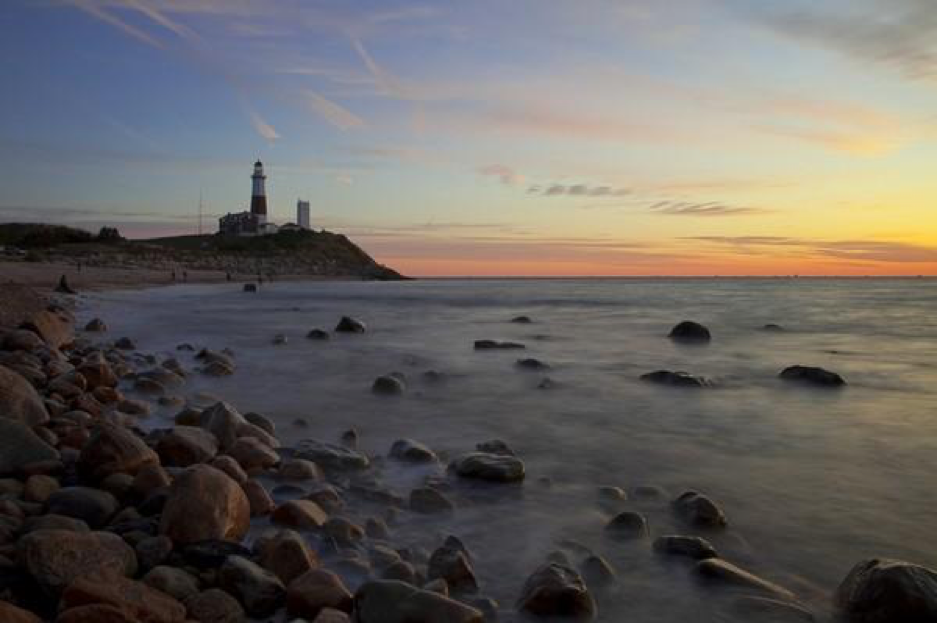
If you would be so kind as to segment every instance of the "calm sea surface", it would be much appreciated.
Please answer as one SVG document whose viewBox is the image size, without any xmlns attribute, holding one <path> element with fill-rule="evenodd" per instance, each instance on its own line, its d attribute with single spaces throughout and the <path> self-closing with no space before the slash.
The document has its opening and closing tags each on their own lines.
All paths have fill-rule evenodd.
<svg viewBox="0 0 937 623">
<path fill-rule="evenodd" d="M 188 286 L 95 295 L 86 302 L 82 316 L 102 315 L 111 327 L 111 337 L 131 335 L 141 349 L 175 356 L 178 342 L 235 350 L 238 367 L 235 376 L 217 381 L 196 376 L 186 389 L 215 392 L 243 411 L 254 410 L 275 419 L 284 444 L 309 436 L 333 442 L 347 427 L 357 427 L 365 452 L 385 455 L 394 438 L 414 437 L 448 456 L 473 449 L 475 442 L 497 437 L 507 440 L 528 465 L 524 493 L 466 506 L 448 520 L 406 519 L 397 538 L 433 549 L 445 533 L 459 534 L 473 552 L 484 592 L 510 606 L 526 576 L 564 539 L 575 539 L 605 556 L 619 571 L 617 587 L 598 596 L 603 621 L 743 621 L 725 610 L 725 592 L 693 582 L 684 564 L 658 560 L 644 543 L 617 543 L 603 539 L 602 528 L 610 514 L 595 501 L 597 485 L 659 485 L 675 495 L 690 487 L 706 493 L 722 504 L 731 525 L 724 535 L 707 535 L 724 557 L 795 591 L 826 620 L 829 595 L 855 562 L 870 556 L 894 557 L 937 567 L 937 280 L 660 280 L 461 280 L 372 283 L 274 283 L 254 295 L 239 292 L 239 285 Z M 839 392 L 783 385 L 776 373 L 791 364 L 819 365 L 841 373 L 850 385 Z M 637 377 L 659 368 L 684 370 L 714 379 L 719 387 L 702 390 L 650 386 Z M 712 329 L 713 343 L 700 347 L 678 346 L 664 336 L 684 318 L 700 321 Z M 342 314 L 354 315 L 369 325 L 365 335 L 337 335 L 325 343 L 303 338 L 314 326 L 331 330 Z M 665 503 L 624 504 L 647 515 L 653 535 L 687 531 L 675 524 Z M 395 370 L 408 375 L 409 391 L 397 399 L 370 394 L 374 377 Z M 536 357 L 551 365 L 555 389 L 536 388 L 546 374 L 515 369 L 517 356 Z M 404 495 L 426 472 L 389 466 L 384 479 Z M 527 351 L 473 351 L 473 340 L 489 338 L 524 342 Z M 421 381 L 421 373 L 431 369 L 446 373 L 448 382 L 432 385 Z M 784 326 L 783 334 L 759 330 L 766 322 Z M 534 324 L 511 324 L 510 318 L 529 314 Z M 306 431 L 290 425 L 298 416 L 310 420 Z M 168 411 L 152 417 L 152 425 L 167 425 Z M 271 344 L 277 332 L 289 336 L 287 345 Z M 550 489 L 537 482 L 542 476 L 553 480 Z"/>
</svg>

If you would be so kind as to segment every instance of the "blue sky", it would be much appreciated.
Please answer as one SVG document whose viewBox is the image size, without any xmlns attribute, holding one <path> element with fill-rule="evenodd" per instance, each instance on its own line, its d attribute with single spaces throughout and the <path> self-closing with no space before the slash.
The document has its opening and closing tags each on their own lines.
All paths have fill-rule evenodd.
<svg viewBox="0 0 937 623">
<path fill-rule="evenodd" d="M 52 220 L 91 227 L 114 223 L 134 237 L 193 232 L 199 193 L 210 216 L 246 208 L 251 164 L 259 156 L 267 165 L 269 202 L 274 220 L 291 221 L 297 196 L 311 200 L 314 225 L 348 233 L 380 259 L 414 274 L 913 273 L 937 271 L 937 187 L 932 170 L 937 154 L 937 8 L 928 0 L 866 0 L 769 3 L 737 0 L 605 1 L 352 2 L 228 0 L 7 0 L 0 15 L 0 79 L 6 87 L 0 105 L 1 220 Z"/>
</svg>

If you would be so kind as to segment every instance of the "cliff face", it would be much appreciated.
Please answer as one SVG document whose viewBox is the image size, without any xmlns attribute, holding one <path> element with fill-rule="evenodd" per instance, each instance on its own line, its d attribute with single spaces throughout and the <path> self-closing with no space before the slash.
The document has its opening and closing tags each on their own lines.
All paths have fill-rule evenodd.
<svg viewBox="0 0 937 623">
<path fill-rule="evenodd" d="M 28 249 L 27 260 L 78 262 L 91 267 L 202 270 L 211 270 L 242 274 L 353 277 L 368 279 L 394 280 L 403 278 L 399 273 L 378 263 L 344 235 L 323 231 L 290 231 L 262 237 L 235 237 L 218 235 L 188 236 L 143 240 L 103 239 L 89 235 L 87 239 L 54 234 L 55 226 L 41 225 L 15 225 L 17 236 L 3 236 L 4 228 L 14 227 L 0 224 L 0 240 L 9 245 Z M 36 237 L 29 232 L 41 231 L 48 244 L 35 244 Z M 81 231 L 60 228 L 69 232 Z"/>
</svg>

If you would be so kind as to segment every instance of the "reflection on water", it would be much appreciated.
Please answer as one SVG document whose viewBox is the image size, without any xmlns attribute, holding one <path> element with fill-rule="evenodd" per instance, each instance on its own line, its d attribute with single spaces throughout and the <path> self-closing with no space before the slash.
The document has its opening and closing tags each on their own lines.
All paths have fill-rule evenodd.
<svg viewBox="0 0 937 623">
<path fill-rule="evenodd" d="M 599 599 L 604 621 L 738 620 L 722 612 L 714 591 L 691 582 L 684 565 L 656 560 L 646 543 L 611 543 L 601 537 L 608 512 L 596 503 L 595 486 L 657 484 L 674 494 L 693 487 L 722 502 L 731 529 L 711 539 L 726 557 L 792 589 L 822 613 L 829 594 L 856 560 L 887 555 L 937 567 L 937 550 L 929 546 L 937 517 L 932 475 L 937 472 L 937 358 L 937 282 L 926 280 L 469 280 L 386 283 L 276 283 L 251 296 L 231 286 L 193 286 L 100 295 L 86 312 L 103 315 L 114 333 L 132 335 L 142 349 L 171 353 L 179 341 L 235 350 L 239 371 L 229 380 L 198 379 L 191 387 L 216 392 L 244 411 L 255 410 L 274 418 L 286 443 L 310 435 L 331 441 L 351 425 L 358 429 L 365 451 L 385 455 L 395 438 L 413 437 L 450 456 L 492 437 L 506 438 L 528 465 L 524 494 L 463 507 L 449 521 L 414 519 L 399 529 L 402 536 L 431 549 L 448 530 L 461 536 L 474 553 L 485 592 L 510 605 L 526 575 L 563 539 L 573 538 L 607 557 L 619 569 L 620 581 Z M 819 391 L 783 385 L 775 378 L 780 368 L 796 363 L 825 366 L 842 374 L 850 384 L 844 391 Z M 486 338 L 525 342 L 523 354 L 550 363 L 554 389 L 536 389 L 545 374 L 515 369 L 518 351 L 473 351 L 472 342 Z M 636 377 L 658 368 L 683 370 L 715 379 L 718 389 L 694 390 L 649 386 Z M 664 337 L 673 323 L 690 318 L 708 325 L 715 336 L 709 346 L 678 346 Z M 305 333 L 314 326 L 331 329 L 342 314 L 354 315 L 369 324 L 365 335 L 336 335 L 329 341 L 305 340 Z M 375 376 L 393 371 L 406 373 L 410 390 L 400 398 L 376 397 L 368 391 Z M 653 535 L 678 531 L 664 503 L 626 504 L 647 514 Z M 385 477 L 404 493 L 422 474 L 389 466 Z M 419 375 L 430 368 L 446 374 L 445 383 L 428 384 Z M 297 416 L 310 420 L 308 432 L 290 426 Z M 511 324 L 510 317 L 529 314 L 533 324 Z M 785 332 L 760 331 L 767 322 L 783 325 Z M 272 345 L 276 333 L 288 335 L 287 345 Z M 537 484 L 540 476 L 552 479 L 552 488 Z"/>
</svg>

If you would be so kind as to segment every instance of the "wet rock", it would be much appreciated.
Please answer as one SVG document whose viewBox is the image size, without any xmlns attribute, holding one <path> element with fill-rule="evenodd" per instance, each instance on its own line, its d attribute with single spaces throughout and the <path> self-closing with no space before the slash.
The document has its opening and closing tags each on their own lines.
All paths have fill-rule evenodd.
<svg viewBox="0 0 937 623">
<path fill-rule="evenodd" d="M 720 528 L 725 526 L 727 522 L 724 512 L 715 502 L 708 497 L 695 491 L 686 491 L 671 503 L 675 513 L 684 521 L 691 525 L 709 528 Z"/>
<path fill-rule="evenodd" d="M 75 518 L 52 514 L 48 514 L 26 518 L 21 530 L 22 535 L 38 530 L 64 530 L 78 532 L 89 532 L 90 529 L 86 522 Z"/>
<path fill-rule="evenodd" d="M 731 605 L 732 612 L 749 620 L 756 621 L 764 621 L 773 623 L 798 622 L 812 623 L 816 619 L 808 609 L 798 604 L 786 601 L 750 595 L 743 595 L 735 599 Z"/>
<path fill-rule="evenodd" d="M 286 335 L 282 334 L 276 334 L 271 342 L 275 345 L 284 345 L 288 343 L 288 339 Z"/>
<path fill-rule="evenodd" d="M 535 358 L 524 358 L 522 359 L 518 359 L 515 363 L 516 367 L 524 370 L 541 371 L 551 369 L 551 366 Z"/>
<path fill-rule="evenodd" d="M 248 474 L 254 470 L 263 470 L 275 466 L 280 460 L 279 456 L 273 449 L 256 438 L 250 437 L 241 437 L 233 443 L 227 452 Z"/>
<path fill-rule="evenodd" d="M 186 545 L 182 550 L 183 559 L 187 565 L 203 571 L 216 569 L 230 556 L 250 557 L 250 550 L 236 542 L 218 539 L 210 539 Z"/>
<path fill-rule="evenodd" d="M 96 428 L 82 448 L 77 467 L 82 476 L 95 480 L 99 480 L 115 473 L 134 475 L 143 467 L 159 463 L 159 457 L 144 441 L 130 430 L 122 426 L 103 423 Z"/>
<path fill-rule="evenodd" d="M 530 615 L 547 618 L 555 617 L 578 621 L 593 621 L 597 610 L 594 599 L 580 576 L 571 568 L 555 564 L 547 564 L 535 571 L 524 584 L 517 606 L 519 610 Z"/>
<path fill-rule="evenodd" d="M 259 563 L 274 574 L 286 585 L 306 572 L 318 567 L 318 558 L 300 534 L 292 530 L 281 530 L 271 537 L 259 540 L 256 545 Z"/>
<path fill-rule="evenodd" d="M 288 585 L 287 592 L 287 611 L 290 616 L 304 618 L 310 620 L 315 619 L 324 608 L 331 608 L 348 613 L 352 612 L 352 596 L 339 577 L 332 572 L 322 569 L 312 569 L 299 576 Z"/>
<path fill-rule="evenodd" d="M 522 344 L 513 342 L 489 340 L 476 340 L 474 343 L 474 350 L 506 350 L 523 349 L 526 347 Z"/>
<path fill-rule="evenodd" d="M 696 563 L 695 572 L 699 577 L 711 582 L 744 588 L 773 596 L 785 600 L 795 600 L 794 595 L 789 590 L 759 577 L 724 560 L 717 558 L 708 558 Z"/>
<path fill-rule="evenodd" d="M 654 540 L 653 547 L 654 551 L 660 554 L 685 557 L 698 560 L 718 557 L 715 549 L 709 542 L 702 538 L 693 536 L 677 535 L 663 535 Z"/>
<path fill-rule="evenodd" d="M 474 593 L 478 591 L 478 584 L 475 573 L 467 554 L 464 549 L 454 544 L 462 545 L 457 541 L 450 541 L 434 551 L 429 560 L 427 574 L 427 580 L 443 579 L 454 592 L 461 593 Z"/>
<path fill-rule="evenodd" d="M 115 341 L 114 348 L 121 350 L 136 350 L 136 345 L 130 338 L 126 337 L 122 337 Z"/>
<path fill-rule="evenodd" d="M 521 315 L 522 316 L 517 316 L 511 319 L 510 323 L 521 324 L 531 324 L 532 320 L 529 316 Z"/>
<path fill-rule="evenodd" d="M 194 594 L 183 601 L 190 619 L 203 623 L 245 623 L 245 614 L 243 609 L 236 599 L 223 590 L 216 588 L 211 588 L 203 592 Z"/>
<path fill-rule="evenodd" d="M 624 511 L 612 518 L 605 527 L 605 533 L 614 538 L 624 540 L 646 538 L 649 533 L 648 527 L 646 519 L 642 514 L 632 511 Z"/>
<path fill-rule="evenodd" d="M 201 369 L 201 371 L 204 375 L 214 377 L 221 377 L 233 375 L 235 371 L 235 367 L 233 363 L 219 360 L 213 360 L 204 365 Z"/>
<path fill-rule="evenodd" d="M 668 337 L 675 341 L 687 343 L 708 343 L 711 339 L 711 334 L 708 328 L 698 323 L 691 321 L 684 321 L 677 324 L 669 333 Z"/>
<path fill-rule="evenodd" d="M 455 508 L 454 504 L 443 494 L 435 489 L 427 487 L 412 489 L 409 499 L 409 506 L 412 511 L 423 514 L 444 514 L 454 512 Z"/>
<path fill-rule="evenodd" d="M 7 623 L 43 623 L 43 620 L 31 612 L 18 607 L 10 603 L 4 601 L 0 601 L 0 621 Z"/>
<path fill-rule="evenodd" d="M 581 572 L 587 586 L 602 587 L 610 585 L 614 583 L 617 577 L 616 573 L 612 566 L 603 557 L 596 555 L 590 555 L 581 563 Z"/>
<path fill-rule="evenodd" d="M 371 389 L 372 393 L 383 395 L 402 395 L 406 390 L 406 386 L 403 380 L 397 376 L 391 375 L 384 375 L 376 378 L 373 383 Z"/>
<path fill-rule="evenodd" d="M 369 466 L 370 462 L 366 456 L 347 447 L 322 442 L 310 439 L 299 441 L 294 457 L 310 460 L 325 469 L 338 471 L 347 470 L 352 471 L 365 469 Z"/>
<path fill-rule="evenodd" d="M 644 374 L 639 378 L 643 381 L 654 384 L 681 387 L 708 387 L 712 383 L 707 379 L 681 371 L 658 370 L 650 373 Z"/>
<path fill-rule="evenodd" d="M 238 483 L 242 485 L 248 481 L 248 476 L 237 462 L 232 457 L 225 455 L 218 455 L 209 463 L 214 467 L 222 471 Z"/>
<path fill-rule="evenodd" d="M 392 580 L 397 580 L 411 584 L 417 584 L 422 583 L 418 573 L 412 564 L 406 561 L 400 560 L 386 567 L 381 574 L 381 579 Z"/>
<path fill-rule="evenodd" d="M 323 533 L 332 539 L 341 546 L 353 546 L 362 540 L 364 536 L 364 532 L 362 528 L 343 517 L 331 517 L 322 526 Z"/>
<path fill-rule="evenodd" d="M 59 452 L 41 439 L 26 425 L 21 422 L 0 417 L 0 474 L 7 474 L 21 472 L 25 466 L 43 461 L 51 461 L 59 459 Z"/>
<path fill-rule="evenodd" d="M 438 461 L 435 453 L 425 445 L 417 441 L 410 439 L 399 439 L 392 444 L 389 453 L 392 458 L 402 461 L 417 463 L 426 463 Z"/>
<path fill-rule="evenodd" d="M 335 332 L 346 333 L 362 333 L 366 332 L 366 325 L 361 321 L 349 316 L 342 316 L 334 330 Z"/>
<path fill-rule="evenodd" d="M 837 609 L 849 623 L 923 623 L 937 620 L 937 571 L 907 562 L 885 559 L 869 559 L 856 564 L 837 589 L 834 599 Z"/>
<path fill-rule="evenodd" d="M 26 351 L 32 351 L 37 350 L 44 346 L 43 340 L 35 333 L 31 331 L 23 329 L 18 329 L 7 332 L 3 337 L 2 342 L 3 349 L 11 351 L 23 350 Z"/>
<path fill-rule="evenodd" d="M 820 387 L 841 387 L 846 385 L 846 381 L 838 374 L 818 367 L 796 365 L 783 369 L 779 376 L 782 380 Z"/>
<path fill-rule="evenodd" d="M 476 450 L 486 453 L 500 455 L 511 456 L 515 456 L 515 453 L 509 445 L 504 441 L 500 439 L 494 439 L 476 444 Z"/>
<path fill-rule="evenodd" d="M 241 484 L 243 490 L 249 502 L 251 517 L 258 517 L 268 515 L 274 511 L 277 506 L 263 485 L 256 480 L 251 479 Z"/>
<path fill-rule="evenodd" d="M 484 619 L 482 611 L 434 592 L 423 590 L 409 584 L 394 580 L 374 580 L 366 583 L 359 588 L 354 597 L 354 607 L 357 623 L 483 623 Z"/>
<path fill-rule="evenodd" d="M 20 374 L 5 366 L 0 365 L 0 417 L 20 422 L 25 425 L 30 427 L 46 423 L 49 418 L 45 405 L 34 387 Z"/>
<path fill-rule="evenodd" d="M 457 458 L 450 464 L 450 468 L 460 477 L 495 482 L 506 483 L 523 481 L 525 474 L 524 462 L 514 456 L 481 452 L 475 452 L 463 455 Z"/>
<path fill-rule="evenodd" d="M 597 489 L 597 496 L 600 502 L 615 504 L 621 503 L 628 500 L 628 495 L 622 488 L 615 486 L 599 486 Z"/>
<path fill-rule="evenodd" d="M 177 467 L 187 467 L 194 464 L 208 462 L 217 454 L 219 445 L 217 440 L 211 432 L 195 426 L 177 426 L 160 436 L 156 449 L 163 465 Z"/>
<path fill-rule="evenodd" d="M 780 325 L 773 323 L 769 323 L 762 326 L 762 330 L 768 332 L 774 332 L 776 333 L 785 332 L 785 328 Z"/>
<path fill-rule="evenodd" d="M 84 330 L 88 332 L 107 332 L 107 325 L 102 319 L 98 318 L 94 318 L 85 325 Z"/>
<path fill-rule="evenodd" d="M 272 514 L 271 519 L 273 523 L 287 527 L 303 529 L 316 529 L 322 527 L 328 519 L 327 514 L 315 502 L 308 500 L 292 500 L 278 506 Z"/>
<path fill-rule="evenodd" d="M 22 324 L 21 328 L 30 330 L 39 335 L 48 346 L 57 349 L 72 343 L 74 339 L 74 331 L 73 320 L 68 313 L 61 310 L 46 309 L 35 314 L 28 320 Z"/>
<path fill-rule="evenodd" d="M 315 481 L 320 481 L 324 478 L 320 468 L 313 462 L 308 460 L 295 458 L 282 461 L 277 472 L 277 476 L 283 480 L 306 481 L 310 480 Z"/>
<path fill-rule="evenodd" d="M 134 550 L 118 536 L 108 532 L 77 532 L 66 530 L 43 529 L 33 531 L 20 539 L 17 544 L 17 558 L 20 565 L 47 591 L 56 594 L 77 579 L 96 574 L 112 576 L 131 576 L 136 573 L 137 565 Z"/>
<path fill-rule="evenodd" d="M 92 529 L 103 528 L 120 508 L 119 503 L 113 495 L 103 490 L 80 486 L 62 488 L 50 495 L 45 506 L 45 512 L 82 520 L 88 524 Z"/>
<path fill-rule="evenodd" d="M 185 619 L 186 611 L 184 606 L 175 599 L 140 582 L 118 576 L 114 576 L 103 582 L 96 578 L 81 578 L 72 583 L 63 592 L 60 606 L 63 610 L 94 604 L 100 604 L 113 606 L 141 623 L 182 623 Z"/>
<path fill-rule="evenodd" d="M 330 335 L 327 331 L 320 329 L 316 328 L 309 331 L 306 335 L 306 339 L 317 340 L 326 340 L 330 339 Z"/>
<path fill-rule="evenodd" d="M 271 436 L 276 436 L 276 428 L 274 423 L 268 418 L 256 412 L 246 412 L 243 416 L 247 422 L 259 428 Z"/>
<path fill-rule="evenodd" d="M 196 465 L 188 469 L 173 482 L 160 521 L 160 533 L 168 536 L 176 543 L 187 544 L 209 539 L 226 539 L 238 541 L 245 535 L 249 527 L 250 507 L 247 498 L 238 484 L 223 472 L 207 465 Z"/>
<path fill-rule="evenodd" d="M 272 615 L 281 605 L 285 601 L 286 590 L 283 584 L 276 575 L 245 558 L 237 556 L 229 556 L 219 569 L 218 578 L 219 587 L 236 597 L 243 606 L 246 612 L 253 617 L 264 617 Z"/>
</svg>

